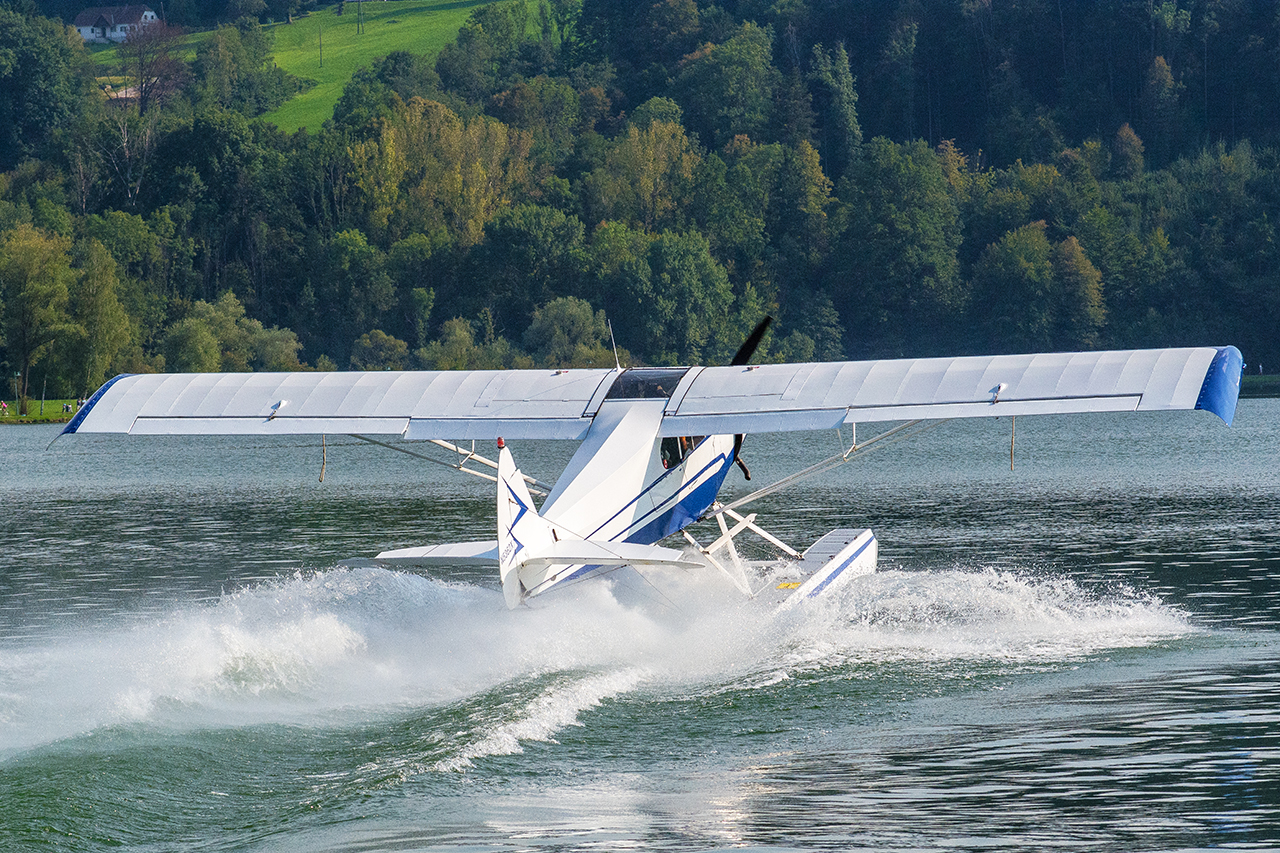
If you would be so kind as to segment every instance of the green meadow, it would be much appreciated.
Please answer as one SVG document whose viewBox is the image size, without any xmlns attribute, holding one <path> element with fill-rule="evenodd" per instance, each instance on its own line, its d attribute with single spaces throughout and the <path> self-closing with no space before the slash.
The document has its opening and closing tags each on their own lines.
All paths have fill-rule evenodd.
<svg viewBox="0 0 1280 853">
<path fill-rule="evenodd" d="M 348 79 L 358 69 L 398 49 L 433 57 L 443 46 L 453 40 L 472 10 L 495 0 L 381 0 L 364 3 L 364 33 L 357 32 L 359 3 L 348 0 L 341 15 L 337 15 L 337 4 L 313 12 L 291 24 L 279 23 L 265 27 L 274 37 L 274 62 L 286 72 L 316 84 L 263 117 L 289 133 L 304 127 L 315 130 L 330 117 Z M 88 45 L 90 52 L 107 74 L 121 74 L 116 45 Z M 187 35 L 178 56 L 188 62 L 195 59 L 195 47 L 208 33 L 198 32 Z M 103 76 L 98 82 L 109 83 L 115 78 Z"/>
<path fill-rule="evenodd" d="M 49 423 L 64 423 L 70 420 L 78 409 L 77 401 L 73 399 L 54 399 L 41 401 L 37 398 L 28 400 L 29 415 L 18 418 L 18 402 L 11 397 L 4 398 L 8 408 L 0 409 L 0 426 L 9 425 Z M 63 405 L 70 406 L 71 412 L 64 412 Z"/>
<path fill-rule="evenodd" d="M 294 24 L 273 24 L 275 62 L 285 71 L 303 79 L 314 81 L 315 85 L 263 117 L 289 132 L 305 127 L 316 131 L 330 117 L 347 81 L 357 69 L 394 51 L 401 50 L 432 56 L 453 39 L 473 9 L 493 0 L 385 0 L 364 3 L 364 33 L 357 33 L 358 3 L 347 2 L 342 16 L 337 15 L 335 5 L 294 20 Z"/>
</svg>

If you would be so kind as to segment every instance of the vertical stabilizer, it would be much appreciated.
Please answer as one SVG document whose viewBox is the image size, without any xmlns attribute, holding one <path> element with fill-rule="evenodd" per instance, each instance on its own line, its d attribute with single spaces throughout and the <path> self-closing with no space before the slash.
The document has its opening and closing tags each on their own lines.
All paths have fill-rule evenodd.
<svg viewBox="0 0 1280 853">
<path fill-rule="evenodd" d="M 521 603 L 524 593 L 519 577 L 519 566 L 531 548 L 540 549 L 554 541 L 551 529 L 542 523 L 520 470 L 516 467 L 510 451 L 500 441 L 500 451 L 498 461 L 497 505 L 497 534 L 500 577 L 507 607 L 513 609 Z"/>
</svg>

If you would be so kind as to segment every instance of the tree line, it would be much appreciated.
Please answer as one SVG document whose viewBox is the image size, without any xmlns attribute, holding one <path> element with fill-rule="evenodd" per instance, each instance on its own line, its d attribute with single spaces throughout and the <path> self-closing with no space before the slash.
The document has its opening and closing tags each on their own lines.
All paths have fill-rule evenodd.
<svg viewBox="0 0 1280 853">
<path fill-rule="evenodd" d="M 94 67 L 75 36 L 50 17 L 0 8 L 0 301 L 4 357 L 20 386 L 41 375 L 61 394 L 85 394 L 116 371 L 371 369 L 612 365 L 608 321 L 631 363 L 724 363 L 763 313 L 778 318 L 760 358 L 804 360 L 1235 342 L 1255 364 L 1276 362 L 1280 291 L 1275 234 L 1280 189 L 1275 98 L 1280 22 L 1262 2 L 979 3 L 937 0 L 883 4 L 821 0 L 619 3 L 608 0 L 508 0 L 481 6 L 436 58 L 397 52 L 356 73 L 325 126 L 288 135 L 256 117 L 302 86 L 271 62 L 269 32 L 250 16 L 218 27 L 189 62 L 178 59 L 177 33 L 163 27 L 123 48 L 149 91 L 112 102 L 93 89 Z"/>
</svg>

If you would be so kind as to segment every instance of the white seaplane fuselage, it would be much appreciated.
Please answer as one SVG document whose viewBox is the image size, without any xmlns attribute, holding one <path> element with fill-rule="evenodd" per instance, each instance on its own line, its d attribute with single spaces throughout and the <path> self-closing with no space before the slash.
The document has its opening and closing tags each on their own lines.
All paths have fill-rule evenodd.
<svg viewBox="0 0 1280 853">
<path fill-rule="evenodd" d="M 733 463 L 734 436 L 728 435 L 658 438 L 665 400 L 620 400 L 604 402 L 589 432 L 541 508 L 540 515 L 548 522 L 577 534 L 580 538 L 614 543 L 655 544 L 699 520 L 712 505 Z M 527 594 L 536 594 L 556 584 L 589 573 L 595 566 L 549 566 L 521 572 L 521 582 Z"/>
<path fill-rule="evenodd" d="M 650 566 L 706 567 L 707 562 L 683 550 L 654 547 L 658 543 L 705 517 L 735 461 L 734 435 L 666 436 L 659 435 L 671 392 L 684 370 L 633 370 L 601 404 L 584 438 L 539 510 L 509 452 L 499 438 L 498 485 L 498 540 L 400 549 L 379 554 L 375 559 L 387 565 L 425 565 L 449 563 L 498 564 L 508 606 L 515 606 L 558 585 L 626 564 L 634 568 Z"/>
</svg>

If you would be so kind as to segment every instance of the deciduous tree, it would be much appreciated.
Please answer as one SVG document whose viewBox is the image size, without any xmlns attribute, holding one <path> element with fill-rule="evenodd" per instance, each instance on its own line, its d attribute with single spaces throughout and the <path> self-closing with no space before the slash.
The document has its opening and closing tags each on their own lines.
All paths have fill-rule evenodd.
<svg viewBox="0 0 1280 853">
<path fill-rule="evenodd" d="M 0 6 L 0 171 L 12 169 L 24 158 L 39 155 L 58 134 L 69 130 L 90 106 L 85 78 L 79 73 L 84 61 L 83 40 L 56 20 L 35 15 L 26 15 Z"/>
<path fill-rule="evenodd" d="M 69 257 L 70 241 L 60 236 L 46 234 L 27 224 L 21 224 L 0 239 L 0 303 L 4 304 L 3 337 L 11 358 L 15 359 L 19 374 L 20 414 L 26 414 L 30 372 L 49 352 L 59 337 L 72 331 L 68 312 L 69 288 L 75 277 Z"/>
</svg>

